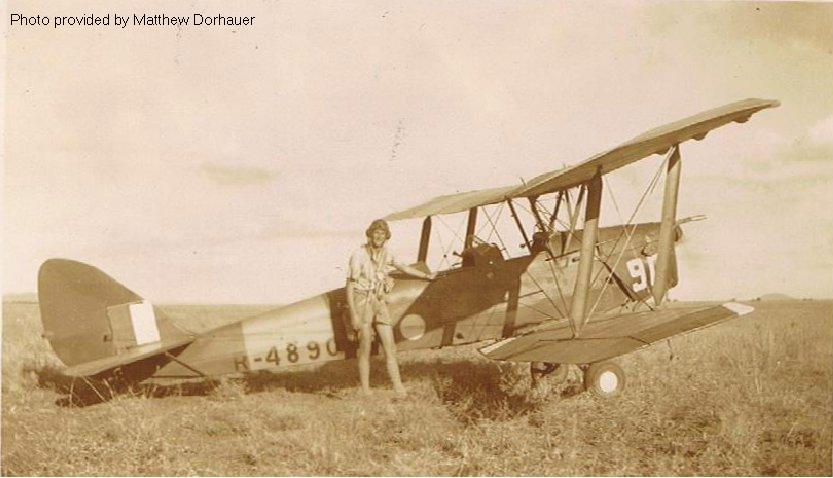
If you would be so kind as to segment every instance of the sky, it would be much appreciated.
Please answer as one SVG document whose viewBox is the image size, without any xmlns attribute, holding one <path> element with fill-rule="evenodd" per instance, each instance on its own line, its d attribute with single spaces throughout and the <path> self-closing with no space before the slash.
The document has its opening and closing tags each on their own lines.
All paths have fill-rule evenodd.
<svg viewBox="0 0 833 478">
<path fill-rule="evenodd" d="M 579 162 L 661 124 L 747 97 L 778 99 L 782 105 L 711 133 L 702 142 L 682 144 L 683 169 L 678 216 L 705 214 L 709 220 L 688 225 L 678 255 L 682 283 L 671 294 L 679 300 L 753 297 L 777 291 L 799 297 L 833 297 L 833 87 L 833 4 L 784 3 L 490 2 L 43 2 L 8 2 L 7 13 L 50 16 L 92 14 L 244 15 L 256 17 L 250 27 L 160 26 L 96 27 L 6 26 L 6 45 L 2 292 L 35 292 L 39 264 L 53 256 L 92 263 L 144 297 L 158 303 L 286 303 L 342 285 L 347 257 L 362 241 L 369 221 L 442 194 L 519 183 L 543 172 Z M 626 221 L 662 158 L 654 156 L 608 176 L 601 219 L 602 225 Z M 417 254 L 419 220 L 394 224 L 390 247 L 406 261 Z M 436 222 L 432 246 L 433 266 L 463 220 L 455 215 Z M 662 192 L 656 191 L 636 218 L 657 220 Z"/>
</svg>

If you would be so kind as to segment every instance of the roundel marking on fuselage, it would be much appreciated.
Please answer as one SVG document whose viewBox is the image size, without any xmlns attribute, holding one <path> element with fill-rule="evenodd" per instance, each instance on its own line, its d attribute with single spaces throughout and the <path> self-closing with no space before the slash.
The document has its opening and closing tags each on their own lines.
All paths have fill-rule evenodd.
<svg viewBox="0 0 833 478">
<path fill-rule="evenodd" d="M 425 334 L 426 324 L 422 316 L 415 314 L 408 314 L 401 319 L 399 323 L 399 329 L 402 336 L 408 340 L 418 340 Z"/>
</svg>

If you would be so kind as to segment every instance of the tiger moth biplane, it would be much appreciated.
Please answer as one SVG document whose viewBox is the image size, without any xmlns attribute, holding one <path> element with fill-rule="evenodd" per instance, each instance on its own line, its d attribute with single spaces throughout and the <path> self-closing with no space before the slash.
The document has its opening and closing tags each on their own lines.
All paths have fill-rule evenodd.
<svg viewBox="0 0 833 478">
<path fill-rule="evenodd" d="M 681 224 L 694 218 L 677 220 L 676 209 L 681 167 L 680 145 L 690 139 L 701 140 L 712 130 L 730 123 L 744 123 L 756 112 L 780 105 L 776 100 L 746 99 L 704 112 L 652 130 L 574 166 L 542 174 L 524 184 L 441 196 L 409 209 L 388 215 L 387 220 L 423 219 L 416 267 L 426 269 L 433 217 L 468 212 L 460 263 L 439 271 L 433 282 L 399 275 L 388 301 L 399 351 L 490 341 L 478 351 L 493 360 L 529 363 L 534 379 L 550 374 L 564 378 L 568 365 L 578 365 L 586 387 L 603 396 L 617 395 L 625 385 L 624 373 L 611 359 L 668 338 L 721 322 L 751 312 L 752 306 L 734 302 L 711 306 L 679 306 L 667 302 L 667 291 L 678 284 L 675 247 L 682 234 Z M 164 312 L 91 265 L 64 259 L 49 259 L 39 269 L 38 290 L 44 334 L 71 377 L 105 380 L 113 376 L 134 383 L 165 383 L 205 379 L 225 374 L 280 370 L 289 366 L 355 358 L 356 346 L 345 327 L 346 299 L 343 287 L 199 334 L 186 331 L 167 318 Z M 667 155 L 654 178 L 654 185 L 665 168 L 665 179 L 661 219 L 657 222 L 598 227 L 604 175 L 653 154 Z M 506 249 L 477 237 L 478 212 L 495 205 L 505 206 L 524 240 L 525 253 L 515 258 L 506 257 Z M 536 232 L 530 236 L 516 211 L 528 207 Z M 552 209 L 541 207 L 545 195 L 553 201 Z"/>
</svg>

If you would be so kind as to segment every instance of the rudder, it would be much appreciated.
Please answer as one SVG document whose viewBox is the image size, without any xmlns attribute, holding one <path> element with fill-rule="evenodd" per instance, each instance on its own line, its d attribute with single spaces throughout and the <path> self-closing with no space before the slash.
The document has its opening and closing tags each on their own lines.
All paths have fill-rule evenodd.
<svg viewBox="0 0 833 478">
<path fill-rule="evenodd" d="M 40 266 L 38 278 L 38 293 L 44 337 L 48 339 L 57 356 L 69 367 L 119 355 L 142 348 L 155 348 L 165 343 L 189 337 L 188 333 L 178 327 L 159 310 L 97 268 L 80 262 L 64 259 L 49 259 Z"/>
</svg>

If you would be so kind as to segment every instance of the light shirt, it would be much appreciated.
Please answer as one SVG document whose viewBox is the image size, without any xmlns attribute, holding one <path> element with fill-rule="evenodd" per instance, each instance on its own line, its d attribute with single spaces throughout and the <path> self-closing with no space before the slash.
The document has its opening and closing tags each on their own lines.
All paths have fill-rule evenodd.
<svg viewBox="0 0 833 478">
<path fill-rule="evenodd" d="M 354 290 L 363 291 L 378 291 L 378 289 L 387 277 L 389 268 L 396 266 L 397 262 L 392 254 L 385 246 L 374 252 L 366 243 L 352 253 L 349 260 L 348 271 L 348 281 L 353 282 Z"/>
</svg>

